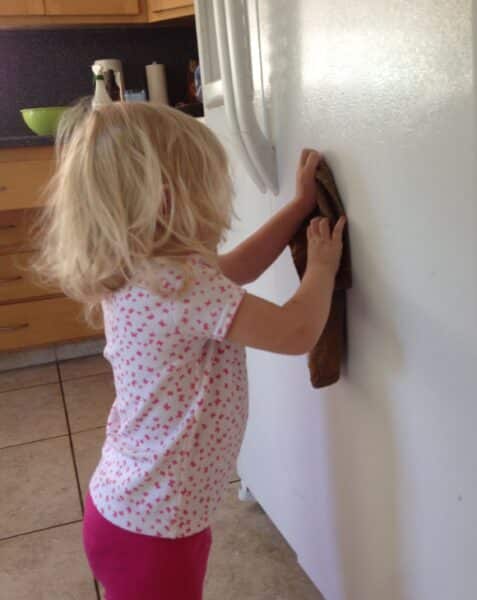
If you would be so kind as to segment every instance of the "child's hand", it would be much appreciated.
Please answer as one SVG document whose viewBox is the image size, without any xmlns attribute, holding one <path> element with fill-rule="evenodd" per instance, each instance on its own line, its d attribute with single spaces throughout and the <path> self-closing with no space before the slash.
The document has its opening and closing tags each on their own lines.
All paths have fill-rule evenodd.
<svg viewBox="0 0 477 600">
<path fill-rule="evenodd" d="M 312 350 L 324 329 L 329 315 L 336 274 L 339 266 L 342 250 L 342 235 L 346 219 L 341 217 L 330 235 L 328 219 L 320 217 L 312 220 L 307 231 L 308 243 L 308 257 L 306 270 L 296 293 L 282 307 L 248 293 L 245 294 L 226 336 L 228 340 L 243 345 L 284 354 L 303 354 Z"/>
<path fill-rule="evenodd" d="M 330 233 L 329 221 L 327 218 L 319 217 L 312 220 L 307 230 L 308 247 L 307 260 L 307 268 L 319 267 L 328 269 L 335 275 L 339 267 L 342 251 L 342 236 L 346 220 L 344 216 L 339 219 L 334 228 L 332 233 Z"/>
<path fill-rule="evenodd" d="M 316 206 L 316 189 L 315 172 L 321 159 L 320 153 L 314 150 L 308 149 L 304 149 L 301 154 L 296 176 L 296 192 L 295 201 L 303 210 L 305 216 L 309 214 Z"/>
</svg>

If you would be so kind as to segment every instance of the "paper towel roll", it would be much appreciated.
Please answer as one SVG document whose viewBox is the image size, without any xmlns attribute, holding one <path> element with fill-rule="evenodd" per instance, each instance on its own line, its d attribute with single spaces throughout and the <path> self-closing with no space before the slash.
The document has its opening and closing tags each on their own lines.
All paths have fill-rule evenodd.
<svg viewBox="0 0 477 600">
<path fill-rule="evenodd" d="M 146 73 L 149 96 L 151 102 L 163 104 L 169 104 L 168 98 L 166 78 L 165 75 L 165 68 L 163 64 L 154 63 L 146 66 Z"/>
</svg>

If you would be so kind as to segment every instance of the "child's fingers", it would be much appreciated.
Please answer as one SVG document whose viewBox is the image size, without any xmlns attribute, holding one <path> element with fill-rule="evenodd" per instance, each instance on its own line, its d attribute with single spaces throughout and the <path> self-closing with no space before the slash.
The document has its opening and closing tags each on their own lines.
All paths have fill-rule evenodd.
<svg viewBox="0 0 477 600">
<path fill-rule="evenodd" d="M 305 170 L 313 175 L 317 168 L 321 159 L 321 156 L 319 152 L 312 150 L 310 150 L 308 155 L 306 159 L 305 166 Z"/>
<path fill-rule="evenodd" d="M 312 226 L 311 221 L 306 230 L 307 239 L 308 241 L 310 240 L 312 235 L 313 235 Z"/>
<path fill-rule="evenodd" d="M 300 168 L 306 171 L 315 171 L 321 159 L 321 155 L 317 150 L 306 148 L 302 150 L 299 161 L 299 168 Z"/>
<path fill-rule="evenodd" d="M 322 218 L 319 223 L 319 232 L 321 236 L 324 240 L 329 240 L 330 238 L 329 218 Z"/>
<path fill-rule="evenodd" d="M 332 237 L 333 240 L 341 240 L 342 238 L 343 231 L 346 223 L 346 217 L 342 216 L 338 221 L 335 226 L 333 230 Z"/>
<path fill-rule="evenodd" d="M 307 239 L 310 239 L 311 237 L 315 237 L 319 236 L 320 232 L 319 228 L 319 224 L 322 218 L 320 217 L 314 217 L 310 222 L 307 229 Z"/>
<path fill-rule="evenodd" d="M 322 217 L 313 217 L 315 218 L 311 219 L 308 225 L 308 229 L 314 230 L 318 224 Z"/>
<path fill-rule="evenodd" d="M 307 161 L 309 154 L 314 151 L 311 149 L 306 148 L 302 150 L 299 161 L 299 165 L 302 167 L 304 167 Z"/>
</svg>

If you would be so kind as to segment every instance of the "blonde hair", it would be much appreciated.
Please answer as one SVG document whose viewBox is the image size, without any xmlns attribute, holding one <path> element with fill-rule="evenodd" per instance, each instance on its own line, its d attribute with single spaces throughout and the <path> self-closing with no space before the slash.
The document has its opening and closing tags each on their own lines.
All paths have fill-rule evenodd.
<svg viewBox="0 0 477 600">
<path fill-rule="evenodd" d="M 59 286 L 67 295 L 85 304 L 88 321 L 93 322 L 95 310 L 107 295 L 140 277 L 157 293 L 168 293 L 162 286 L 154 265 L 173 263 L 182 267 L 186 279 L 184 260 L 187 255 L 198 253 L 212 261 L 216 260 L 216 249 L 230 223 L 232 213 L 230 180 L 227 157 L 221 144 L 211 131 L 195 119 L 169 107 L 140 103 L 117 102 L 92 112 L 87 101 L 83 101 L 65 114 L 60 124 L 57 140 L 57 169 L 46 191 L 46 204 L 38 233 L 41 252 L 33 265 L 44 281 Z"/>
</svg>

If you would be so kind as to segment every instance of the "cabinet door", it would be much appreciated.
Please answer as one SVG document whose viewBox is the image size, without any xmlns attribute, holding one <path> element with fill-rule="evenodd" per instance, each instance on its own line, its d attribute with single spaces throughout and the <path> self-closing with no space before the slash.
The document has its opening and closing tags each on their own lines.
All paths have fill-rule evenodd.
<svg viewBox="0 0 477 600">
<path fill-rule="evenodd" d="M 179 8 L 187 7 L 192 6 L 193 2 L 189 0 L 150 0 L 151 8 L 153 12 L 157 12 Z"/>
<path fill-rule="evenodd" d="M 38 281 L 31 269 L 31 262 L 34 257 L 34 253 L 25 252 L 27 253 L 2 255 L 0 262 L 0 305 L 7 303 L 12 303 L 29 299 L 57 295 L 63 295 L 59 289 L 48 287 L 43 287 Z"/>
<path fill-rule="evenodd" d="M 5 162 L 0 161 L 0 204 L 2 211 L 10 209 L 18 209 L 38 206 L 41 201 L 41 191 L 47 183 L 51 176 L 54 170 L 55 164 L 53 160 L 32 160 Z"/>
<path fill-rule="evenodd" d="M 0 351 L 9 350 L 17 350 L 37 346 L 77 340 L 99 336 L 103 332 L 89 328 L 83 320 L 81 306 L 68 298 L 61 297 L 55 298 L 0 305 Z"/>
<path fill-rule="evenodd" d="M 37 209 L 29 210 L 0 210 L 0 262 L 3 262 L 3 255 L 28 251 L 35 245 L 35 241 L 32 237 L 32 229 L 35 222 L 39 218 L 39 213 Z"/>
<path fill-rule="evenodd" d="M 45 11 L 44 0 L 0 0 L 0 16 L 17 16 L 40 15 L 44 15 Z"/>
<path fill-rule="evenodd" d="M 140 13 L 140 4 L 139 0 L 45 0 L 46 14 L 51 16 L 72 15 L 135 15 Z"/>
</svg>

